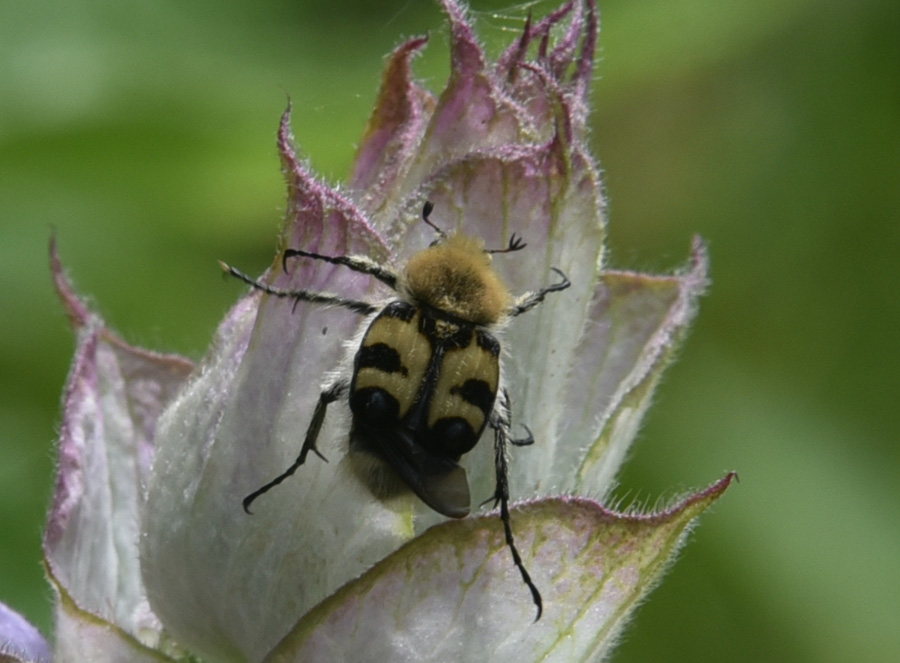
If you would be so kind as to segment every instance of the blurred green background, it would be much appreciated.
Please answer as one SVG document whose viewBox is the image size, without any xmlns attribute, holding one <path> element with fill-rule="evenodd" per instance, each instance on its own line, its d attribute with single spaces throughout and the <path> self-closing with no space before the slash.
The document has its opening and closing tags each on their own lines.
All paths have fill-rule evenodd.
<svg viewBox="0 0 900 663">
<path fill-rule="evenodd" d="M 701 233 L 711 245 L 713 285 L 678 363 L 670 369 L 622 478 L 618 495 L 650 505 L 739 469 L 742 479 L 706 517 L 668 577 L 639 611 L 613 661 L 900 661 L 900 543 L 898 362 L 900 211 L 900 3 L 889 0 L 605 0 L 591 140 L 603 167 L 610 201 L 610 265 L 663 272 L 685 262 L 692 233 Z M 55 228 L 62 256 L 78 288 L 125 338 L 136 344 L 199 357 L 218 320 L 240 290 L 221 280 L 217 257 L 257 272 L 269 262 L 285 199 L 273 137 L 288 94 L 292 96 L 296 140 L 315 168 L 333 182 L 344 177 L 376 91 L 384 56 L 406 36 L 430 31 L 432 43 L 415 68 L 432 89 L 440 89 L 447 73 L 446 29 L 438 9 L 427 1 L 307 1 L 4 2 L 0 12 L 0 312 L 0 598 L 49 632 L 49 596 L 40 567 L 40 531 L 51 488 L 53 444 L 73 338 L 52 291 L 45 255 L 48 237 Z M 522 24 L 528 6 L 478 1 L 474 8 L 481 37 L 496 51 Z M 555 3 L 539 2 L 533 12 L 543 16 Z"/>
</svg>

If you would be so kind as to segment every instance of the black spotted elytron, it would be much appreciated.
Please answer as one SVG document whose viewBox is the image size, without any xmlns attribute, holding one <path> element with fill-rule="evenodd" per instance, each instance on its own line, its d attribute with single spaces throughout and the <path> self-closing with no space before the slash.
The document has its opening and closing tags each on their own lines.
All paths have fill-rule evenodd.
<svg viewBox="0 0 900 663">
<path fill-rule="evenodd" d="M 310 451 L 321 456 L 315 445 L 329 404 L 346 397 L 352 414 L 348 459 L 352 468 L 377 497 L 382 498 L 408 488 L 433 510 L 450 517 L 463 518 L 470 512 L 470 496 L 466 472 L 457 462 L 476 445 L 488 425 L 494 432 L 496 487 L 492 500 L 499 506 L 507 545 L 536 606 L 538 620 L 542 612 L 542 598 L 524 566 L 515 545 L 508 511 L 507 445 L 529 445 L 534 441 L 529 430 L 525 439 L 514 439 L 511 433 L 509 396 L 500 385 L 500 343 L 490 331 L 541 303 L 547 294 L 567 289 L 571 283 L 560 270 L 554 269 L 561 281 L 513 299 L 491 264 L 493 254 L 520 251 L 526 244 L 513 234 L 506 249 L 486 250 L 482 239 L 459 233 L 448 235 L 429 219 L 433 204 L 426 202 L 421 217 L 438 234 L 431 246 L 413 255 L 402 272 L 362 256 L 326 256 L 291 248 L 283 254 L 283 267 L 291 257 L 321 260 L 370 275 L 396 291 L 399 297 L 382 306 L 325 293 L 281 289 L 259 281 L 222 262 L 225 272 L 272 296 L 341 307 L 371 317 L 352 364 L 352 372 L 323 387 L 298 457 L 287 470 L 242 500 L 246 512 L 254 500 L 293 474 L 305 461 Z"/>
</svg>

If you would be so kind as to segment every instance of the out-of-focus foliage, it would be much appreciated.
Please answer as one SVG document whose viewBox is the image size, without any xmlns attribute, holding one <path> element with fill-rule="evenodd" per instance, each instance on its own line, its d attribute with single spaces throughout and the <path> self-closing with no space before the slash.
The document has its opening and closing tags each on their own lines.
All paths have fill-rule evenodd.
<svg viewBox="0 0 900 663">
<path fill-rule="evenodd" d="M 704 523 L 678 564 L 640 613 L 615 661 L 895 660 L 900 656 L 899 595 L 900 503 L 896 489 L 900 412 L 896 406 L 900 309 L 896 294 L 900 191 L 900 5 L 880 0 L 755 3 L 733 0 L 602 1 L 601 59 L 594 97 L 594 149 L 607 173 L 612 266 L 659 272 L 682 262 L 694 231 L 710 240 L 713 285 L 679 363 L 670 371 L 617 493 L 625 500 L 647 501 L 679 479 L 686 489 L 734 467 L 743 481 Z M 316 168 L 336 181 L 344 177 L 377 89 L 383 58 L 402 36 L 430 31 L 434 43 L 416 64 L 417 74 L 437 88 L 446 74 L 444 21 L 429 3 L 273 2 L 76 2 L 7 3 L 0 12 L 0 271 L 3 319 L 0 343 L 0 597 L 47 632 L 50 628 L 48 593 L 41 576 L 39 537 L 49 492 L 58 401 L 73 343 L 46 268 L 46 243 L 52 228 L 79 291 L 93 294 L 108 322 L 134 343 L 198 356 L 236 291 L 220 279 L 216 257 L 258 271 L 268 262 L 285 201 L 273 139 L 279 116 L 291 95 L 296 139 Z M 499 44 L 528 14 L 525 5 L 475 3 L 483 40 Z"/>
</svg>

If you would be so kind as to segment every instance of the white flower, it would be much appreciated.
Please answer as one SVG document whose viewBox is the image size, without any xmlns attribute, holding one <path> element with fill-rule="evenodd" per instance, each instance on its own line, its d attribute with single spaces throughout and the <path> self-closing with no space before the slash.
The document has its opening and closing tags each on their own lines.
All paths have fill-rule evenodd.
<svg viewBox="0 0 900 663">
<path fill-rule="evenodd" d="M 202 363 L 135 349 L 120 339 L 73 294 L 53 249 L 53 269 L 58 288 L 80 336 L 64 400 L 58 482 L 45 538 L 45 563 L 57 595 L 55 661 L 462 661 L 599 660 L 609 650 L 634 605 L 654 586 L 694 518 L 723 493 L 733 474 L 657 514 L 614 513 L 596 501 L 606 497 L 657 382 L 692 316 L 706 281 L 706 256 L 698 239 L 686 270 L 670 277 L 607 270 L 603 264 L 604 210 L 599 171 L 586 146 L 587 101 L 597 29 L 595 4 L 570 2 L 526 29 L 496 63 L 487 60 L 460 5 L 443 0 L 450 23 L 452 75 L 437 98 L 411 80 L 409 61 L 427 40 L 411 39 L 393 52 L 349 182 L 339 191 L 317 180 L 294 154 L 286 112 L 277 137 L 289 189 L 288 213 L 276 258 L 263 280 L 282 288 L 330 291 L 356 299 L 383 301 L 392 293 L 372 278 L 323 261 L 294 261 L 282 272 L 282 249 L 300 248 L 331 256 L 361 254 L 399 266 L 434 237 L 417 215 L 425 200 L 434 201 L 437 224 L 484 238 L 490 247 L 504 247 L 514 231 L 529 244 L 523 251 L 497 257 L 494 264 L 514 295 L 547 286 L 562 269 L 573 285 L 510 323 L 501 335 L 513 420 L 533 430 L 535 445 L 514 449 L 509 470 L 513 531 L 526 567 L 543 597 L 543 616 L 535 623 L 535 606 L 512 561 L 498 514 L 486 508 L 467 518 L 446 522 L 412 497 L 375 500 L 345 466 L 349 410 L 341 400 L 329 409 L 318 446 L 330 463 L 311 456 L 295 475 L 254 503 L 252 517 L 241 509 L 241 499 L 287 467 L 297 455 L 322 385 L 336 368 L 363 319 L 349 311 L 278 299 L 251 289 L 228 313 Z M 474 503 L 493 498 L 495 472 L 490 441 L 484 440 L 464 458 Z M 46 659 L 46 651 L 28 646 L 21 623 L 0 612 L 0 629 L 10 660 Z"/>
</svg>

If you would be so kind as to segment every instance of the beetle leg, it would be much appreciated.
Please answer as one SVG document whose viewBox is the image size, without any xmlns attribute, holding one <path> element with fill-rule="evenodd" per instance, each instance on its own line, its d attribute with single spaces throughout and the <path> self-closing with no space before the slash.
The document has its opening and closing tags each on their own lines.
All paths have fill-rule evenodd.
<svg viewBox="0 0 900 663">
<path fill-rule="evenodd" d="M 349 383 L 345 378 L 334 383 L 321 393 L 310 423 L 308 427 L 300 454 L 291 466 L 281 474 L 243 499 L 243 509 L 249 514 L 251 505 L 254 500 L 292 475 L 306 460 L 310 450 L 326 462 L 328 460 L 316 449 L 316 442 L 329 404 L 339 399 L 349 387 Z"/>
<path fill-rule="evenodd" d="M 530 429 L 527 425 L 522 424 L 522 426 L 525 430 L 527 434 L 525 438 L 517 438 L 509 440 L 510 444 L 517 446 L 528 446 L 533 445 L 535 441 L 532 433 Z"/>
<path fill-rule="evenodd" d="M 220 265 L 225 272 L 257 289 L 277 297 L 295 300 L 295 304 L 301 301 L 320 304 L 339 306 L 364 315 L 372 313 L 377 310 L 377 307 L 366 302 L 344 298 L 338 295 L 300 290 L 288 290 L 270 285 L 257 280 L 234 267 L 220 261 Z"/>
<path fill-rule="evenodd" d="M 287 272 L 287 259 L 293 257 L 305 257 L 344 266 L 354 271 L 373 276 L 393 289 L 396 289 L 397 277 L 396 273 L 365 256 L 327 256 L 298 249 L 286 249 L 283 255 L 282 262 L 284 271 Z"/>
<path fill-rule="evenodd" d="M 510 433 L 509 408 L 509 397 L 504 389 L 504 403 L 495 409 L 489 422 L 495 433 L 495 462 L 496 484 L 494 498 L 495 508 L 499 502 L 501 520 L 503 524 L 506 543 L 511 552 L 515 566 L 519 569 L 522 579 L 531 592 L 533 601 L 537 608 L 536 622 L 542 615 L 543 604 L 541 595 L 530 576 L 523 563 L 515 544 L 510 521 L 507 452 L 506 443 L 513 443 Z"/>
<path fill-rule="evenodd" d="M 552 268 L 562 279 L 560 282 L 547 286 L 536 292 L 526 294 L 518 298 L 517 303 L 507 311 L 507 315 L 511 317 L 517 316 L 530 310 L 542 302 L 547 294 L 564 290 L 569 287 L 571 283 L 564 273 L 560 270 L 556 268 Z"/>
<path fill-rule="evenodd" d="M 533 445 L 535 441 L 532 432 L 528 426 L 524 424 L 521 424 L 526 432 L 526 436 L 522 438 L 509 438 L 508 441 L 512 446 L 528 446 Z M 502 397 L 503 399 L 502 406 L 505 411 L 505 416 L 508 422 L 511 420 L 511 410 L 510 399 L 507 388 L 502 389 Z M 511 423 L 507 428 L 511 430 Z"/>
</svg>

